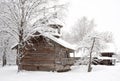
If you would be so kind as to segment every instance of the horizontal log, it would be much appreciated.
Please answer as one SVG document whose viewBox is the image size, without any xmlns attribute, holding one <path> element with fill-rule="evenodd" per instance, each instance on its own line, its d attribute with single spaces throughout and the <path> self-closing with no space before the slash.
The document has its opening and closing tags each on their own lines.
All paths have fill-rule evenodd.
<svg viewBox="0 0 120 81">
<path fill-rule="evenodd" d="M 56 59 L 52 58 L 23 58 L 22 61 L 54 61 Z"/>
<path fill-rule="evenodd" d="M 54 64 L 54 61 L 52 60 L 24 60 L 20 63 L 32 64 Z"/>
<path fill-rule="evenodd" d="M 53 56 L 46 55 L 48 56 L 26 56 L 22 58 L 24 59 L 55 59 L 53 54 Z"/>
<path fill-rule="evenodd" d="M 39 71 L 37 70 L 42 71 L 59 71 L 57 72 L 69 71 L 70 70 L 70 66 L 68 65 L 65 66 L 61 65 L 47 64 L 36 64 L 32 65 L 28 64 L 22 64 L 22 69 L 24 70 L 35 71 Z"/>
<path fill-rule="evenodd" d="M 26 64 L 24 63 L 20 65 L 25 66 L 31 66 L 29 67 L 36 66 L 41 66 L 54 67 L 56 65 L 54 64 Z"/>
<path fill-rule="evenodd" d="M 52 65 L 53 66 L 49 65 L 46 66 L 42 65 L 22 65 L 22 69 L 26 70 L 35 71 L 39 71 L 37 70 L 44 71 L 49 71 L 54 70 L 54 66 Z"/>
<path fill-rule="evenodd" d="M 33 54 L 29 55 L 26 55 L 22 58 L 31 58 L 29 57 L 33 58 L 31 57 L 36 58 L 48 58 L 55 57 L 55 55 L 53 54 Z"/>
</svg>

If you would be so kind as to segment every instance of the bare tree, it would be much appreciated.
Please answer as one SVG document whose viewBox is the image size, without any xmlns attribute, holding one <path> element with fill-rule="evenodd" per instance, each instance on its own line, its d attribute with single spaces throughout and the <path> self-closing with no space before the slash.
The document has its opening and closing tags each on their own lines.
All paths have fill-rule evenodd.
<svg viewBox="0 0 120 81">
<path fill-rule="evenodd" d="M 85 35 L 86 35 L 92 31 L 95 25 L 94 22 L 94 20 L 89 21 L 86 17 L 84 17 L 80 19 L 76 22 L 75 28 L 74 26 L 73 31 L 74 29 L 73 33 L 75 36 L 77 40 L 77 41 L 81 41 Z"/>
<path fill-rule="evenodd" d="M 5 41 L 4 40 L 4 45 L 3 50 L 4 48 L 3 54 L 2 61 L 3 59 L 2 63 L 3 61 L 2 66 L 5 66 L 7 63 L 7 56 L 6 58 L 7 52 L 7 46 L 9 42 L 7 41 L 9 40 Z"/>
<path fill-rule="evenodd" d="M 113 42 L 113 36 L 112 32 L 102 32 L 101 35 L 102 39 L 107 43 Z"/>
<path fill-rule="evenodd" d="M 9 50 L 10 52 L 10 45 L 11 45 L 9 41 L 10 41 L 11 37 L 9 34 L 3 31 L 1 31 L 0 34 L 0 45 L 1 49 L 0 47 L 1 51 L 0 49 L 1 54 L 0 55 L 2 58 L 2 66 L 5 66 L 7 63 L 7 58 L 9 58 L 8 55 L 9 52 L 10 54 Z"/>
<path fill-rule="evenodd" d="M 92 53 L 94 46 L 95 42 L 95 38 L 94 36 L 93 41 L 90 51 L 89 63 L 88 68 L 88 72 L 91 72 L 92 68 L 91 66 L 92 62 Z"/>
<path fill-rule="evenodd" d="M 18 61 L 18 71 L 22 70 L 21 69 L 21 65 L 20 63 L 22 56 L 23 58 L 23 52 L 22 48 L 24 47 L 24 43 L 23 43 L 28 34 L 35 28 L 40 26 L 40 24 L 42 24 L 46 25 L 47 21 L 52 18 L 53 18 L 53 17 L 55 13 L 54 9 L 57 8 L 59 8 L 58 11 L 65 6 L 63 5 L 54 4 L 54 3 L 59 0 L 48 0 L 50 1 L 46 0 L 4 0 L 1 4 L 0 9 L 1 7 L 0 16 L 0 20 L 6 25 L 5 29 L 4 27 L 0 30 L 2 31 L 6 31 L 10 34 L 15 37 L 18 42 L 18 57 L 17 55 Z M 48 5 L 52 3 L 54 5 Z M 38 24 L 36 23 L 41 22 Z M 56 11 L 57 13 L 57 10 Z"/>
<path fill-rule="evenodd" d="M 94 63 L 94 59 L 93 58 L 98 56 L 101 54 L 99 53 L 100 51 L 101 50 L 106 48 L 106 43 L 112 42 L 113 39 L 111 37 L 113 36 L 108 37 L 110 36 L 107 36 L 105 35 L 109 33 L 105 32 L 107 33 L 100 33 L 93 31 L 93 32 L 86 35 L 80 43 L 78 47 L 79 47 L 79 51 L 81 48 L 88 48 L 83 51 L 88 51 L 85 53 L 88 53 L 83 56 L 84 59 L 82 60 L 86 63 L 88 63 L 88 72 L 91 72 L 92 68 L 91 65 L 93 61 Z M 112 35 L 111 33 L 110 35 Z"/>
<path fill-rule="evenodd" d="M 83 40 L 83 37 L 89 33 L 94 29 L 95 25 L 94 20 L 88 20 L 87 17 L 81 17 L 83 18 L 76 20 L 78 21 L 74 23 L 76 24 L 73 25 L 71 32 L 70 30 L 71 33 L 65 33 L 63 38 L 68 41 L 72 43 L 78 43 Z"/>
</svg>

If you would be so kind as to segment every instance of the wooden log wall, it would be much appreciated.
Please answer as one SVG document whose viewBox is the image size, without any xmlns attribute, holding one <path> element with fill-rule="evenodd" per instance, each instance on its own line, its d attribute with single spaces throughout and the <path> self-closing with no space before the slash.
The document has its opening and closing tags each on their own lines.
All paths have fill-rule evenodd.
<svg viewBox="0 0 120 81">
<path fill-rule="evenodd" d="M 70 70 L 70 64 L 72 64 L 73 60 L 69 58 L 68 49 L 67 49 L 64 47 L 51 40 L 46 40 L 41 37 L 42 38 L 33 39 L 29 40 L 31 41 L 32 45 L 28 46 L 30 45 L 26 45 L 26 48 L 28 49 L 24 49 L 25 53 L 24 51 L 24 56 L 22 60 L 21 59 L 22 68 L 23 70 L 38 71 L 38 70 L 43 71 L 66 71 Z M 41 42 L 36 42 L 36 41 L 40 41 Z"/>
</svg>

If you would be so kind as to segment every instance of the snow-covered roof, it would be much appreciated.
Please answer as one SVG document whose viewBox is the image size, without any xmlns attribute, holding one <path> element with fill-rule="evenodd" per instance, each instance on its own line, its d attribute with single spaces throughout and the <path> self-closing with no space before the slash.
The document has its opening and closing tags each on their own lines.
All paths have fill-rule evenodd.
<svg viewBox="0 0 120 81">
<path fill-rule="evenodd" d="M 29 36 L 33 36 L 31 37 L 38 36 L 33 34 L 36 32 L 36 31 L 40 33 L 40 35 L 44 35 L 43 36 L 48 38 L 63 46 L 70 49 L 75 50 L 76 50 L 76 49 L 75 45 L 71 45 L 71 44 L 63 40 L 64 39 L 54 37 L 54 35 L 50 32 L 45 32 L 44 30 L 47 29 L 48 31 L 48 27 L 43 27 L 43 32 L 42 30 L 41 32 L 41 27 L 34 29 L 32 33 L 30 34 L 29 35 L 28 37 L 27 35 L 26 41 L 29 37 Z"/>
<path fill-rule="evenodd" d="M 47 33 L 46 33 L 42 34 L 42 35 L 50 39 L 63 46 L 70 49 L 75 50 L 76 49 L 74 45 L 72 45 L 60 38 L 57 38 Z"/>
<path fill-rule="evenodd" d="M 115 45 L 112 43 L 107 43 L 106 46 L 106 48 L 100 51 L 103 52 L 115 52 L 116 50 L 115 49 Z"/>
<path fill-rule="evenodd" d="M 16 43 L 12 45 L 11 48 L 12 49 L 17 48 L 15 47 L 19 44 L 17 43 Z"/>
<path fill-rule="evenodd" d="M 33 37 L 36 36 L 40 36 L 41 35 L 48 38 L 61 45 L 64 47 L 68 48 L 72 50 L 76 50 L 76 46 L 74 45 L 72 45 L 69 43 L 60 38 L 57 38 L 53 36 L 48 33 L 42 33 L 44 34 L 36 35 L 28 35 Z M 17 48 L 15 47 L 19 44 L 15 45 L 14 46 L 13 44 L 12 49 Z M 29 37 L 25 40 L 25 41 L 29 39 Z"/>
<path fill-rule="evenodd" d="M 97 57 L 98 59 L 105 60 L 112 60 L 113 58 L 113 60 L 117 58 L 109 57 Z"/>
<path fill-rule="evenodd" d="M 45 27 L 40 27 L 36 28 L 32 31 L 32 35 L 33 34 L 37 31 L 42 34 L 44 33 L 48 33 L 55 36 L 59 36 L 60 37 L 62 35 L 57 32 L 59 31 L 55 29 L 47 26 L 43 26 Z"/>
</svg>

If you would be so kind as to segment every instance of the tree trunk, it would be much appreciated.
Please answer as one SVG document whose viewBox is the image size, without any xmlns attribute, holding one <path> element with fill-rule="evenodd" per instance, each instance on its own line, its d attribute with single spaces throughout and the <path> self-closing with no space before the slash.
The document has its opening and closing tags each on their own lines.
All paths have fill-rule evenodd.
<svg viewBox="0 0 120 81">
<path fill-rule="evenodd" d="M 18 51 L 17 64 L 18 62 L 18 73 L 20 71 L 22 67 L 21 66 L 21 60 L 23 56 L 23 45 L 24 47 L 23 42 L 23 27 L 22 29 L 23 25 L 21 25 L 21 29 L 19 31 L 19 35 L 20 33 L 19 38 Z M 22 22 L 21 24 L 23 24 Z"/>
<path fill-rule="evenodd" d="M 92 68 L 91 66 L 92 62 L 92 53 L 94 46 L 95 41 L 95 37 L 94 36 L 92 46 L 90 51 L 90 55 L 88 68 L 88 72 L 91 72 Z"/>
<path fill-rule="evenodd" d="M 19 38 L 18 51 L 18 58 L 17 56 L 18 61 L 17 59 L 18 65 L 18 72 L 22 70 L 21 61 L 23 57 L 23 45 L 24 47 L 23 43 L 24 39 L 23 41 L 23 36 L 25 24 L 25 19 L 24 6 L 24 2 L 26 1 L 22 0 L 24 1 L 20 0 L 18 1 L 20 1 L 19 4 L 21 4 L 21 8 L 20 6 L 21 10 L 21 18 L 20 25 L 18 29 L 19 33 Z"/>
<path fill-rule="evenodd" d="M 3 62 L 2 64 L 3 68 L 7 63 L 6 56 L 6 50 L 4 50 L 4 53 L 2 58 Z"/>
</svg>

